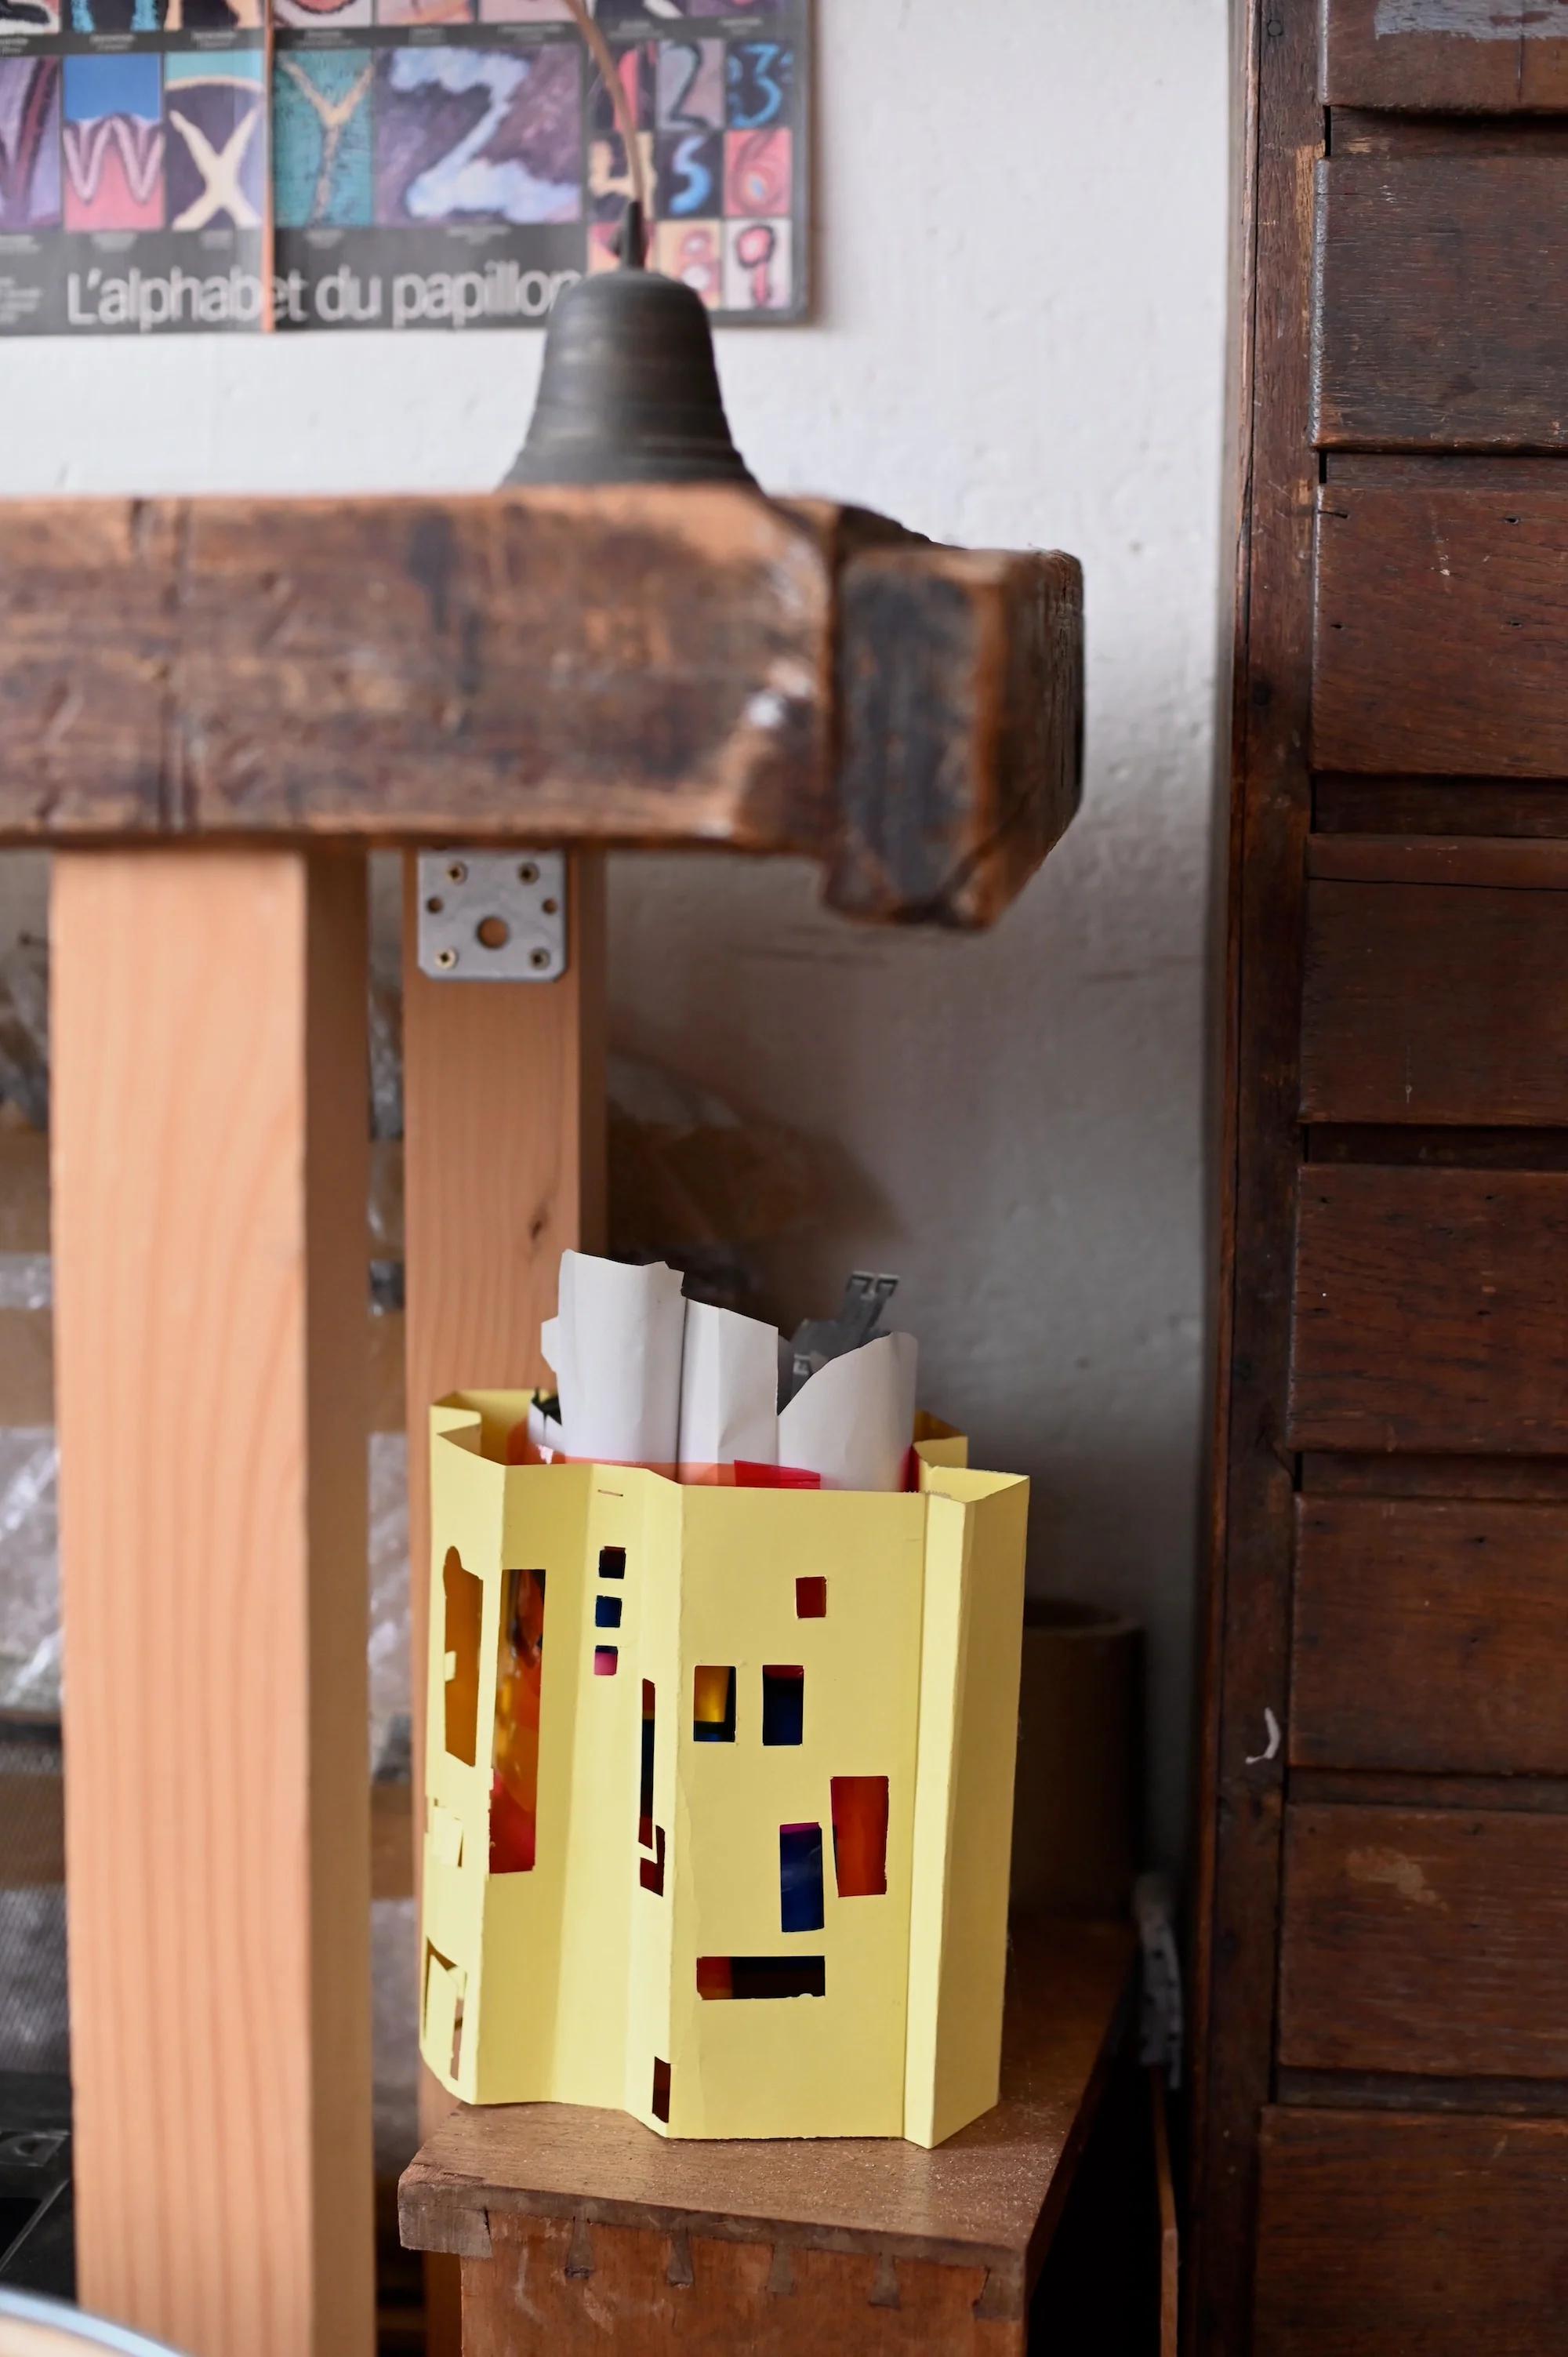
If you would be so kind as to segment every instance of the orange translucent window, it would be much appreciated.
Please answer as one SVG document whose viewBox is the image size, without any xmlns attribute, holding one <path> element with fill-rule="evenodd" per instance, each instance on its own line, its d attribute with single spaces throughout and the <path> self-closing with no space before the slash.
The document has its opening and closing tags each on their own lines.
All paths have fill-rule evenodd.
<svg viewBox="0 0 1568 2357">
<path fill-rule="evenodd" d="M 444 1563 L 445 1748 L 449 1754 L 469 1765 L 476 1764 L 477 1756 L 480 1641 L 483 1593 L 481 1580 L 465 1568 L 455 1547 L 447 1551 Z"/>
<path fill-rule="evenodd" d="M 504 1577 L 497 1684 L 489 1834 L 489 1871 L 499 1874 L 529 1871 L 535 1867 L 542 1659 L 546 1579 L 543 1570 L 508 1570 Z"/>
<path fill-rule="evenodd" d="M 888 1779 L 876 1777 L 832 1778 L 831 1801 L 836 1886 L 840 1897 L 879 1896 L 886 1892 L 886 1856 L 889 1808 Z"/>
<path fill-rule="evenodd" d="M 693 1684 L 693 1739 L 698 1742 L 734 1742 L 736 1738 L 736 1673 L 733 1666 L 703 1665 L 695 1667 Z"/>
</svg>

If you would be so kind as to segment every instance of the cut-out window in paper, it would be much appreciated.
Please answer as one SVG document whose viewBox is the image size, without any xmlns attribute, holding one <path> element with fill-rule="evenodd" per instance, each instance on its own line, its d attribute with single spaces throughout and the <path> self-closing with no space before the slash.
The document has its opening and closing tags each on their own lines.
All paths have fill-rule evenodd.
<svg viewBox="0 0 1568 2357">
<path fill-rule="evenodd" d="M 595 1648 L 594 1660 L 594 1674 L 596 1677 L 611 1677 L 617 1674 L 618 1664 L 618 1649 L 612 1646 L 599 1646 Z"/>
<path fill-rule="evenodd" d="M 425 1951 L 424 2018 L 426 2047 L 444 2057 L 449 2056 L 449 2075 L 456 2080 L 460 2071 L 467 1975 L 427 1942 Z"/>
<path fill-rule="evenodd" d="M 489 1827 L 489 1871 L 496 1874 L 531 1871 L 535 1865 L 546 1576 L 543 1569 L 504 1572 L 498 1663 Z"/>
<path fill-rule="evenodd" d="M 625 1547 L 607 1546 L 600 1549 L 598 1562 L 598 1572 L 600 1579 L 625 1579 L 627 1559 Z"/>
<path fill-rule="evenodd" d="M 446 1555 L 443 1573 L 445 1632 L 445 1748 L 449 1754 L 472 1767 L 477 1761 L 480 1639 L 484 1589 L 478 1577 L 465 1568 L 456 1547 Z"/>
<path fill-rule="evenodd" d="M 427 1835 L 430 1856 L 435 1864 L 456 1869 L 462 1865 L 464 1840 L 464 1825 L 462 1818 L 432 1798 L 427 1803 Z"/>
<path fill-rule="evenodd" d="M 666 1835 L 664 1828 L 657 1826 L 654 1830 L 655 1843 L 655 1857 L 639 1859 L 639 1878 L 641 1888 L 657 1896 L 663 1897 L 665 1886 Z"/>
<path fill-rule="evenodd" d="M 651 1681 L 643 1680 L 641 1689 L 641 1734 L 639 1830 L 639 1846 L 645 1848 L 653 1847 L 654 1779 L 657 1733 L 657 1708 L 655 1686 Z"/>
<path fill-rule="evenodd" d="M 788 1957 L 700 1957 L 695 1967 L 700 1998 L 745 2000 L 825 1996 L 825 1957 L 791 1956 Z"/>
<path fill-rule="evenodd" d="M 841 1898 L 886 1895 L 886 1857 L 889 1808 L 889 1784 L 886 1777 L 850 1777 L 831 1779 L 831 1800 L 836 1889 Z"/>
<path fill-rule="evenodd" d="M 816 1823 L 781 1825 L 779 1833 L 780 1928 L 784 1933 L 809 1932 L 824 1928 L 823 1851 L 822 1826 Z"/>
<path fill-rule="evenodd" d="M 595 1624 L 599 1630 L 618 1630 L 622 1622 L 623 1602 L 619 1597 L 600 1595 L 596 1599 Z"/>
<path fill-rule="evenodd" d="M 656 2058 L 653 2064 L 650 2108 L 655 2118 L 667 2126 L 670 2118 L 671 2076 L 670 2063 Z"/>
<path fill-rule="evenodd" d="M 800 1666 L 766 1666 L 763 1671 L 763 1744 L 770 1746 L 800 1746 L 803 1741 L 804 1669 Z"/>
<path fill-rule="evenodd" d="M 705 1743 L 734 1742 L 736 1735 L 736 1670 L 732 1666 L 697 1666 L 693 1676 L 693 1740 Z"/>
<path fill-rule="evenodd" d="M 823 1620 L 827 1613 L 827 1582 L 824 1576 L 805 1576 L 796 1579 L 796 1609 L 798 1618 L 803 1620 Z"/>
</svg>

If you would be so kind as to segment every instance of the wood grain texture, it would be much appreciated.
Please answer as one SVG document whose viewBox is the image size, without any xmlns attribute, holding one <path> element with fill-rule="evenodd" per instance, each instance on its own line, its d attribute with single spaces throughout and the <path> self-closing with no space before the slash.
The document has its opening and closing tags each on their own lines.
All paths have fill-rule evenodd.
<svg viewBox="0 0 1568 2357">
<path fill-rule="evenodd" d="M 1461 1125 L 1338 1124 L 1316 1123 L 1303 1129 L 1303 1143 L 1312 1163 L 1468 1170 L 1475 1173 L 1501 1170 L 1560 1172 L 1568 1168 L 1568 1131 L 1562 1128 L 1477 1127 Z"/>
<path fill-rule="evenodd" d="M 56 1773 L 6 1772 L 0 1775 L 0 1822 L 5 1828 L 0 1860 L 0 1887 L 7 1890 L 62 1885 L 64 1878 L 63 1780 Z"/>
<path fill-rule="evenodd" d="M 555 983 L 537 985 L 431 981 L 417 967 L 417 863 L 408 860 L 405 877 L 403 993 L 405 1325 L 413 1662 L 424 1661 L 429 1579 L 428 1410 L 435 1402 L 457 1388 L 521 1388 L 552 1381 L 538 1347 L 542 1322 L 554 1314 L 561 1253 L 603 1248 L 606 1191 L 606 949 L 603 861 L 578 854 L 568 866 L 568 971 Z M 423 1790 L 423 1679 L 413 1678 L 414 1790 Z"/>
<path fill-rule="evenodd" d="M 1077 808 L 1081 723 L 1081 579 L 1073 560 L 937 550 L 877 520 L 820 502 L 787 507 L 735 487 L 504 492 L 485 498 L 270 501 L 10 502 L 0 515 L 0 718 L 9 756 L 0 794 L 0 842 L 205 836 L 730 848 L 817 858 L 854 914 L 969 926 L 988 922 L 1026 881 Z"/>
<path fill-rule="evenodd" d="M 1236 12 L 1240 115 L 1237 443 L 1240 535 L 1232 592 L 1234 638 L 1225 1039 L 1219 1071 L 1226 1106 L 1220 1144 L 1218 1372 L 1208 1594 L 1193 2008 L 1195 2047 L 1187 2338 L 1198 2357 L 1240 2357 L 1250 2308 L 1259 2113 L 1269 2093 L 1273 2020 L 1283 1761 L 1267 1758 L 1266 1709 L 1286 1718 L 1293 1469 L 1281 1446 L 1288 1378 L 1290 1260 L 1298 1146 L 1298 1038 L 1304 846 L 1311 814 L 1306 754 L 1311 666 L 1312 500 L 1317 468 L 1309 444 L 1312 188 L 1325 126 L 1316 91 L 1316 11 L 1252 0 Z"/>
<path fill-rule="evenodd" d="M 1282 1943 L 1279 2061 L 1295 2068 L 1534 2079 L 1568 2077 L 1568 2020 L 1562 2003 L 1564 1945 L 1568 1939 L 1568 1816 L 1515 1813 L 1337 1805 L 1293 1805 L 1287 1813 L 1286 1883 Z"/>
<path fill-rule="evenodd" d="M 1346 1803 L 1356 1806 L 1376 1804 L 1395 1808 L 1447 1809 L 1482 1813 L 1516 1811 L 1559 1816 L 1568 1813 L 1568 1778 L 1523 1774 L 1458 1775 L 1380 1770 L 1292 1769 L 1292 1798 L 1303 1803 Z M 1568 2107 L 1568 2097 L 1553 2098 L 1553 2108 Z M 1544 2087 L 1554 2083 L 1532 2080 L 1529 2084 Z"/>
<path fill-rule="evenodd" d="M 77 2239 L 82 2301 L 199 2357 L 361 2357 L 372 2337 L 364 1348 L 367 1052 L 363 864 L 281 852 L 64 854 L 56 863 L 51 931 L 54 1203 Z"/>
<path fill-rule="evenodd" d="M 1179 2214 L 1172 2165 L 1166 2084 L 1163 2068 L 1148 2072 L 1160 2241 L 1159 2357 L 1178 2357 L 1180 2314 L 1180 2243 Z"/>
<path fill-rule="evenodd" d="M 1133 1939 L 1122 1927 L 1062 1922 L 1021 1930 L 1013 1951 L 1001 2104 L 930 2153 L 895 2140 L 747 2143 L 662 2141 L 622 2115 L 553 2104 L 456 2110 L 403 2177 L 400 2214 L 404 2243 L 479 2257 L 493 2255 L 498 2225 L 511 2213 L 666 2234 L 675 2230 L 746 2244 L 785 2241 L 792 2251 L 841 2251 L 978 2271 L 988 2315 L 1019 2320 L 1093 2117 L 1120 2025 L 1133 1959 Z"/>
<path fill-rule="evenodd" d="M 869 550 L 849 562 L 841 577 L 842 845 L 830 879 L 829 899 L 846 914 L 981 927 L 994 921 L 1066 830 L 1080 803 L 1082 786 L 1082 572 L 1075 559 L 1057 554 L 1007 558 L 904 546 Z"/>
<path fill-rule="evenodd" d="M 1497 115 L 1568 106 L 1568 9 L 1562 0 L 1322 0 L 1324 27 L 1320 91 L 1326 103 L 1379 110 L 1477 111 Z"/>
<path fill-rule="evenodd" d="M 1314 1497 L 1300 1501 L 1289 1749 L 1293 1767 L 1384 1770 L 1464 1775 L 1568 1777 L 1568 1509 L 1485 1501 Z"/>
<path fill-rule="evenodd" d="M 1568 787 L 1550 782 L 1480 780 L 1407 779 L 1319 774 L 1314 780 L 1314 825 L 1328 834 L 1364 834 L 1395 839 L 1428 835 L 1448 838 L 1549 838 L 1568 836 Z"/>
<path fill-rule="evenodd" d="M 63 1780 L 55 1774 L 0 1774 L 0 1822 L 5 1826 L 0 1889 L 60 1887 L 65 1879 Z M 372 1900 L 408 1898 L 413 1891 L 411 1787 L 404 1782 L 372 1783 L 371 1793 L 371 1894 Z"/>
<path fill-rule="evenodd" d="M 1524 1125 L 1568 1124 L 1568 900 L 1560 890 L 1320 879 L 1308 886 L 1302 1061 L 1302 1118 L 1342 1123 Z M 1517 867 L 1553 867 L 1568 884 L 1568 844 L 1505 845 Z M 1503 863 L 1472 859 L 1477 845 L 1455 845 L 1450 874 L 1497 873 Z"/>
<path fill-rule="evenodd" d="M 1487 490 L 1470 479 L 1450 490 L 1426 481 L 1389 489 L 1330 483 L 1320 492 L 1313 747 L 1315 765 L 1332 771 L 1568 777 L 1568 582 L 1560 555 L 1568 528 L 1568 494 L 1552 490 Z"/>
<path fill-rule="evenodd" d="M 689 2232 L 588 2225 L 580 2220 L 511 2214 L 496 2220 L 493 2258 L 463 2262 L 463 2357 L 562 2357 L 562 2352 L 605 2345 L 636 2351 L 639 2357 L 729 2357 L 743 2346 L 748 2357 L 796 2357 L 808 2351 L 830 2357 L 1025 2357 L 1025 2319 L 984 2316 L 985 2269 L 762 2242 L 732 2243 L 706 2238 L 696 2222 Z"/>
<path fill-rule="evenodd" d="M 1451 836 L 1435 828 L 1406 839 L 1380 834 L 1314 834 L 1307 845 L 1308 878 L 1328 882 L 1419 885 L 1539 893 L 1568 890 L 1568 841 L 1521 839 L 1476 833 Z M 1456 903 L 1428 900 L 1434 920 L 1461 923 L 1475 914 Z"/>
<path fill-rule="evenodd" d="M 1332 113 L 1332 151 L 1336 160 L 1348 156 L 1415 156 L 1464 154 L 1466 158 L 1484 156 L 1548 156 L 1568 154 L 1568 123 L 1561 113 L 1389 113 L 1339 105 Z"/>
<path fill-rule="evenodd" d="M 1396 2351 L 1439 2357 L 1541 2357 L 1560 2346 L 1568 2280 L 1568 2124 L 1499 2117 L 1380 2116 L 1364 2112 L 1270 2110 L 1263 2124 L 1262 2228 L 1254 2345 L 1262 2357 L 1391 2357 Z"/>
<path fill-rule="evenodd" d="M 1567 155 L 1479 156 L 1452 153 L 1393 158 L 1342 155 L 1319 168 L 1317 210 L 1318 327 L 1316 351 L 1314 431 L 1320 447 L 1557 451 L 1568 442 L 1568 404 L 1563 397 L 1568 343 L 1563 293 L 1568 291 Z"/>
<path fill-rule="evenodd" d="M 1380 2222 L 1348 2201 L 1323 2206 L 1310 2258 L 1324 2292 L 1314 2331 L 1270 2297 L 1275 2216 L 1256 2211 L 1259 2122 L 1282 2087 L 1297 2102 L 1525 2104 L 1548 2100 L 1556 2065 L 1493 2055 L 1498 2076 L 1446 2076 L 1444 2042 L 1479 2008 L 1506 2028 L 1551 2004 L 1545 1940 L 1528 1964 L 1532 1885 L 1507 1829 L 1561 1824 L 1567 1779 L 1301 1765 L 1270 1755 L 1268 1709 L 1294 1740 L 1294 1695 L 1330 1751 L 1417 1739 L 1397 1601 L 1333 1588 L 1325 1608 L 1369 1657 L 1308 1667 L 1290 1644 L 1295 1477 L 1350 1468 L 1371 1491 L 1410 1464 L 1438 1497 L 1468 1455 L 1481 1481 L 1568 1462 L 1561 1410 L 1568 1393 L 1568 1195 L 1559 1199 L 1563 1125 L 1494 1126 L 1498 1106 L 1553 1078 L 1530 1060 L 1530 1025 L 1553 1018 L 1482 938 L 1489 911 L 1461 913 L 1475 893 L 1552 892 L 1568 738 L 1560 474 L 1556 434 L 1536 356 L 1553 322 L 1530 311 L 1531 223 L 1507 210 L 1565 156 L 1561 124 L 1397 115 L 1391 108 L 1530 107 L 1552 48 L 1520 15 L 1499 44 L 1464 0 L 1261 0 L 1241 10 L 1254 44 L 1243 90 L 1241 328 L 1251 371 L 1240 390 L 1242 547 L 1237 585 L 1230 906 L 1218 1431 L 1195 1970 L 1195 2148 L 1186 2339 L 1199 2357 L 1277 2357 L 1278 2351 L 1494 2346 L 1485 2302 L 1450 2341 L 1412 2329 L 1382 2291 Z M 1498 1949 L 1520 1990 L 1502 2000 L 1450 1927 L 1451 1953 L 1407 1957 L 1397 1927 L 1339 1961 L 1333 1943 L 1374 1901 L 1322 1905 L 1305 1933 L 1342 1974 L 1305 2014 L 1280 1990 L 1282 1792 L 1288 1774 L 1295 1834 L 1313 1808 L 1363 1827 L 1444 1818 L 1429 1864 L 1459 1824 L 1502 1824 L 1479 1946 Z M 1429 943 L 1370 938 L 1371 886 L 1424 891 L 1427 920 L 1473 981 L 1491 964 L 1492 1007 L 1466 1004 Z M 1293 2025 L 1350 2022 L 1368 1970 L 1379 2012 L 1352 2062 L 1292 2060 Z M 1498 1610 L 1468 1634 L 1525 1678 L 1506 1566 L 1491 1578 Z M 1310 841 L 1300 814 L 1311 803 L 1318 827 L 1409 836 L 1537 836 L 1531 845 Z M 1453 1017 L 1446 1043 L 1415 1006 L 1414 960 Z M 1463 1696 L 1430 1703 L 1434 1744 L 1467 1736 Z M 1426 2282 L 1443 2274 L 1441 2233 L 1412 2242 Z M 1470 1033 L 1491 1019 L 1505 1045 L 1489 1073 Z M 1307 877 L 1325 917 L 1304 970 Z M 1320 337 L 1317 419 L 1302 391 Z M 1301 518 L 1317 505 L 1316 551 L 1302 550 Z M 1317 1036 L 1300 1041 L 1304 980 Z M 1555 2319 L 1518 2346 L 1554 2347 Z M 1311 183 L 1326 208 L 1316 253 Z M 1302 47 L 1322 30 L 1321 78 Z M 1556 283 L 1547 228 L 1541 289 Z M 1303 1566 L 1304 1602 L 1326 1602 Z"/>
<path fill-rule="evenodd" d="M 1298 1448 L 1555 1455 L 1568 1452 L 1568 1178 L 1560 1173 L 1311 1166 L 1302 1172 L 1288 1444 Z"/>
<path fill-rule="evenodd" d="M 1568 1460 L 1485 1456 L 1337 1456 L 1306 1452 L 1300 1460 L 1303 1494 L 1393 1497 L 1474 1498 L 1535 1503 L 1568 1502 Z"/>
<path fill-rule="evenodd" d="M 606 1209 L 606 997 L 605 876 L 600 856 L 580 852 L 568 863 L 568 970 L 551 985 L 435 982 L 417 966 L 417 860 L 405 862 L 403 996 L 405 1334 L 411 1587 L 413 1790 L 423 1791 L 430 1547 L 428 1407 L 461 1387 L 521 1388 L 552 1380 L 538 1349 L 541 1323 L 554 1313 L 561 1252 L 603 1249 Z M 456 2269 L 434 2256 L 426 2269 L 431 2357 L 456 2351 Z M 431 2072 L 421 2070 L 421 2124 L 427 2133 L 447 2115 L 452 2102 Z M 423 1849 L 423 1817 L 413 1811 L 411 1874 L 416 1886 Z"/>
</svg>

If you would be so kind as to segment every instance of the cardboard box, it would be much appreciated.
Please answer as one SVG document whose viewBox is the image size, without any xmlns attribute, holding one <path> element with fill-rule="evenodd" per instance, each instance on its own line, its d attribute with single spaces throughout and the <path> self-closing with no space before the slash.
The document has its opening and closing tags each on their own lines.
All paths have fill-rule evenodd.
<svg viewBox="0 0 1568 2357">
<path fill-rule="evenodd" d="M 895 2136 L 932 2147 L 997 2100 L 1028 1484 L 966 1469 L 960 1437 L 920 1444 L 921 1490 L 905 1495 L 682 1485 L 636 1468 L 517 1463 L 530 1394 L 471 1394 L 441 1404 L 432 1421 L 433 1563 L 424 1892 L 423 2053 L 443 2083 L 470 2103 L 553 2101 L 625 2109 L 659 2132 L 687 2137 Z"/>
</svg>

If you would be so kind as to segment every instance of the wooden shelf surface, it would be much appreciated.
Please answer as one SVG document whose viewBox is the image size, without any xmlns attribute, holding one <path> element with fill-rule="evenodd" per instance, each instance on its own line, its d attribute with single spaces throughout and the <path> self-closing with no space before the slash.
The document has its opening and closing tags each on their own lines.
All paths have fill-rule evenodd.
<svg viewBox="0 0 1568 2357">
<path fill-rule="evenodd" d="M 944 550 L 864 512 L 824 502 L 777 503 L 748 489 L 659 487 L 356 500 L 32 500 L 0 503 L 0 845 L 180 841 L 705 847 L 817 859 L 831 904 L 855 917 L 983 927 L 1013 899 L 1070 821 L 1080 798 L 1082 576 L 1071 557 Z"/>
<path fill-rule="evenodd" d="M 1130 1926 L 1052 1921 L 1018 1929 L 1013 1941 L 1001 2104 L 942 2147 L 929 2152 L 895 2139 L 697 2143 L 662 2139 L 625 2115 L 559 2105 L 458 2107 L 430 2139 L 402 2179 L 399 2219 L 405 2245 L 479 2259 L 491 2255 L 491 2216 L 518 2212 L 736 2241 L 918 2259 L 988 2270 L 986 2301 L 998 2314 L 1021 2315 L 1094 2116 L 1130 1986 L 1136 1943 Z"/>
</svg>

